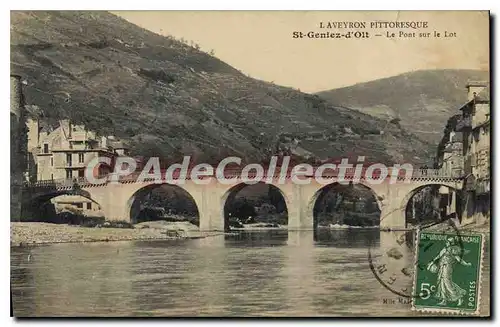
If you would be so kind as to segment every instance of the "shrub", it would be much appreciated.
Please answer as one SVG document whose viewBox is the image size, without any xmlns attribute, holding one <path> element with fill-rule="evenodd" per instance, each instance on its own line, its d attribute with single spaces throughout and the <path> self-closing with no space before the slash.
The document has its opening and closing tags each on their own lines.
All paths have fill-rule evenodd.
<svg viewBox="0 0 500 327">
<path fill-rule="evenodd" d="M 139 71 L 139 75 L 141 75 L 144 77 L 146 77 L 156 81 L 161 81 L 167 83 L 167 84 L 172 83 L 175 81 L 174 75 L 166 73 L 165 71 L 161 70 L 153 70 L 145 69 L 141 68 Z"/>
<path fill-rule="evenodd" d="M 70 225 L 78 225 L 84 227 L 95 227 L 103 223 L 105 219 L 104 217 L 85 216 L 81 214 L 77 214 L 66 211 L 59 214 L 62 223 L 66 223 Z"/>
<path fill-rule="evenodd" d="M 84 218 L 80 221 L 79 225 L 83 227 L 95 227 L 103 224 L 105 220 L 105 218 L 103 217 L 82 217 Z"/>
<path fill-rule="evenodd" d="M 88 46 L 95 49 L 101 49 L 105 48 L 109 46 L 109 42 L 106 40 L 101 40 L 94 42 L 90 42 L 86 44 Z"/>
</svg>

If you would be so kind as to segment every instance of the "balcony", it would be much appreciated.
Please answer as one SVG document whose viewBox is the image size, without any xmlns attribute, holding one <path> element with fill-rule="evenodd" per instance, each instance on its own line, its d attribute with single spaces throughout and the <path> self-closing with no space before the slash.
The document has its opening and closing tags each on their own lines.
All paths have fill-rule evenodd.
<svg viewBox="0 0 500 327">
<path fill-rule="evenodd" d="M 457 122 L 455 130 L 457 131 L 461 131 L 466 129 L 468 130 L 472 128 L 472 117 L 468 117 L 466 118 L 462 118 Z"/>
</svg>

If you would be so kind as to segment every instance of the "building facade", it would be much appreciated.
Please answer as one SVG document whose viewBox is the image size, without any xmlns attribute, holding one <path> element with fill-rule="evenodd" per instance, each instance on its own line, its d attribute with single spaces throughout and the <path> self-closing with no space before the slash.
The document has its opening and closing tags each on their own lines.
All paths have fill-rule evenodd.
<svg viewBox="0 0 500 327">
<path fill-rule="evenodd" d="M 49 127 L 41 128 L 39 122 L 34 119 L 28 119 L 26 123 L 28 127 L 28 166 L 24 178 L 31 182 L 70 179 L 85 179 L 85 169 L 92 160 L 99 157 L 107 157 L 111 159 L 112 165 L 99 164 L 92 174 L 96 177 L 108 174 L 112 171 L 113 164 L 117 157 L 128 154 L 127 149 L 121 141 L 112 136 L 98 137 L 95 132 L 87 130 L 84 125 L 73 124 L 68 120 L 61 120 L 58 127 L 53 130 Z M 57 211 L 69 209 L 79 210 L 85 212 L 99 210 L 98 206 L 88 199 L 78 196 L 63 195 L 52 199 Z"/>
<path fill-rule="evenodd" d="M 459 177 L 463 176 L 464 170 L 463 143 L 463 136 L 461 132 L 450 131 L 449 136 L 449 140 L 444 146 L 440 160 L 438 168 L 442 169 L 445 173 L 447 175 L 455 177 Z"/>
<path fill-rule="evenodd" d="M 474 222 L 478 224 L 483 223 L 490 218 L 490 140 L 491 136 L 490 125 L 490 99 L 489 84 L 485 82 L 472 82 L 467 85 L 468 95 L 468 102 L 459 109 L 462 111 L 462 116 L 456 128 L 457 132 L 462 132 L 463 138 L 464 178 L 465 180 L 464 191 L 462 195 L 462 223 L 470 223 Z"/>
</svg>

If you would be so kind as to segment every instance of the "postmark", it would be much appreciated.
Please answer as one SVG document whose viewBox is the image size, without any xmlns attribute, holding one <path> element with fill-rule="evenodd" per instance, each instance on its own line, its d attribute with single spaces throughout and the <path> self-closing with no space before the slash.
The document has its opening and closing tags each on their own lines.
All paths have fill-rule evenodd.
<svg viewBox="0 0 500 327">
<path fill-rule="evenodd" d="M 417 239 L 415 269 L 413 288 L 414 297 L 411 308 L 417 311 L 475 315 L 479 314 L 482 261 L 484 248 L 484 235 L 479 233 L 459 235 L 447 232 L 418 231 Z"/>
<path fill-rule="evenodd" d="M 414 231 L 394 231 L 381 233 L 380 249 L 373 247 L 369 247 L 368 252 L 368 260 L 371 271 L 378 282 L 392 294 L 402 298 L 408 299 L 412 298 L 411 290 L 413 271 L 413 244 L 410 239 L 415 237 Z"/>
<path fill-rule="evenodd" d="M 377 281 L 386 289 L 394 295 L 400 297 L 394 302 L 399 303 L 411 303 L 419 294 L 413 291 L 413 279 L 416 270 L 423 267 L 416 262 L 417 248 L 424 246 L 421 252 L 426 252 L 432 244 L 418 244 L 418 231 L 425 230 L 437 224 L 447 223 L 451 229 L 450 233 L 456 236 L 460 236 L 459 228 L 449 218 L 426 225 L 422 225 L 415 229 L 386 232 L 381 232 L 380 247 L 370 246 L 368 249 L 368 259 L 370 268 Z M 459 238 L 458 246 L 462 253 L 463 247 Z"/>
</svg>

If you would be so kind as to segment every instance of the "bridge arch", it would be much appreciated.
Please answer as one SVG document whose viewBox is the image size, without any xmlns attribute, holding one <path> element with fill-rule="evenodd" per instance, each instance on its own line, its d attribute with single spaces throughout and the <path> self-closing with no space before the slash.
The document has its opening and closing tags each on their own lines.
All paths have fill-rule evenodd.
<svg viewBox="0 0 500 327">
<path fill-rule="evenodd" d="M 377 190 L 367 183 L 355 183 L 343 184 L 336 181 L 329 184 L 321 186 L 313 195 L 310 199 L 307 205 L 307 213 L 313 217 L 313 225 L 315 230 L 318 226 L 319 222 L 319 211 L 321 206 L 326 204 L 328 194 L 332 191 L 345 195 L 353 190 L 360 191 L 365 198 L 370 194 L 374 203 L 376 204 L 376 209 L 379 220 L 383 204 L 382 203 L 383 197 L 378 194 Z"/>
<path fill-rule="evenodd" d="M 89 192 L 79 189 L 74 189 L 66 190 L 49 190 L 44 193 L 40 193 L 28 194 L 23 197 L 22 212 L 22 216 L 23 220 L 32 221 L 45 221 L 56 222 L 56 218 L 57 214 L 55 206 L 50 207 L 51 200 L 61 196 L 76 196 L 84 198 L 97 205 L 99 214 L 96 216 L 102 216 L 102 206 Z"/>
<path fill-rule="evenodd" d="M 231 211 L 231 205 L 235 200 L 238 193 L 244 190 L 257 189 L 256 193 L 257 192 L 263 193 L 258 188 L 264 189 L 267 185 L 268 199 L 269 200 L 278 204 L 276 208 L 277 213 L 286 213 L 286 219 L 288 222 L 288 211 L 290 207 L 290 202 L 288 197 L 278 185 L 270 184 L 263 182 L 259 182 L 255 184 L 248 184 L 241 182 L 232 186 L 224 192 L 221 198 L 221 214 L 224 219 L 224 229 L 228 230 L 231 223 L 234 223 L 230 220 L 233 219 L 240 218 L 240 223 L 244 223 L 248 217 L 235 217 Z M 246 219 L 243 222 L 242 219 Z"/>
<path fill-rule="evenodd" d="M 140 217 L 141 212 L 145 208 L 141 208 L 141 199 L 142 199 L 149 194 L 153 194 L 153 192 L 161 190 L 162 188 L 168 192 L 172 192 L 175 196 L 173 197 L 183 197 L 185 203 L 180 203 L 181 207 L 175 208 L 177 212 L 174 213 L 176 214 L 180 213 L 187 216 L 185 217 L 191 222 L 199 226 L 199 220 L 200 216 L 199 205 L 193 195 L 181 185 L 166 183 L 150 183 L 152 184 L 140 185 L 134 189 L 126 199 L 125 208 L 126 219 L 131 223 L 134 224 L 143 218 L 148 218 L 146 217 Z M 151 212 L 155 209 L 161 209 L 157 207 L 149 211 Z M 188 215 L 192 213 L 193 217 Z"/>
<path fill-rule="evenodd" d="M 432 187 L 436 188 L 440 188 L 444 187 L 448 189 L 448 191 L 454 192 L 455 199 L 454 201 L 456 206 L 457 201 L 456 197 L 458 196 L 458 191 L 459 189 L 455 183 L 439 182 L 428 182 L 426 183 L 420 183 L 420 185 L 413 186 L 412 188 L 407 191 L 405 195 L 400 202 L 399 207 L 404 215 L 405 221 L 405 225 L 409 224 L 408 223 L 408 219 L 407 210 L 409 205 L 411 201 L 418 193 L 426 188 Z M 451 208 L 455 212 L 456 208 Z"/>
</svg>

